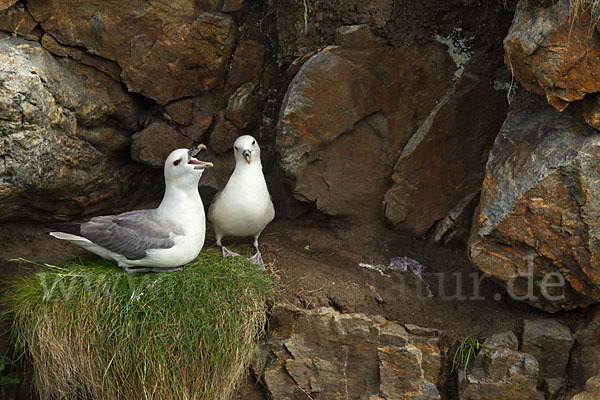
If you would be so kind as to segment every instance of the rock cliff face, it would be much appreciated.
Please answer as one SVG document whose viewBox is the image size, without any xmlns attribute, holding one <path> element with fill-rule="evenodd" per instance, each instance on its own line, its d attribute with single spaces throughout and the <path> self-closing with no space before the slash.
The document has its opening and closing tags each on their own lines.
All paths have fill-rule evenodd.
<svg viewBox="0 0 600 400">
<path fill-rule="evenodd" d="M 599 254 L 597 224 L 599 199 L 597 191 L 599 175 L 596 167 L 600 156 L 600 137 L 583 120 L 575 108 L 559 112 L 549 107 L 537 97 L 527 96 L 514 102 L 489 156 L 478 213 L 475 219 L 469 246 L 470 257 L 479 268 L 506 284 L 513 295 L 547 311 L 584 307 L 600 300 L 599 273 L 597 259 Z"/>
<path fill-rule="evenodd" d="M 30 0 L 27 9 L 44 30 L 64 45 L 82 47 L 88 52 L 116 62 L 121 67 L 121 78 L 130 91 L 143 94 L 161 104 L 184 97 L 198 95 L 216 87 L 224 73 L 225 66 L 230 57 L 235 39 L 236 26 L 230 15 L 209 11 L 201 11 L 197 2 L 189 0 L 151 2 L 139 1 L 89 1 L 74 3 L 62 1 Z"/>
<path fill-rule="evenodd" d="M 233 130 L 225 131 L 224 148 L 216 149 L 224 153 L 238 135 L 257 128 L 264 102 L 264 87 L 258 88 L 258 80 L 263 68 L 264 46 L 248 40 L 241 41 L 232 59 L 238 29 L 231 16 L 220 10 L 238 11 L 242 3 L 180 1 L 172 2 L 87 2 L 33 1 L 25 2 L 4 2 L 0 11 L 0 29 L 9 32 L 13 37 L 3 35 L 0 41 L 1 114 L 0 175 L 0 220 L 20 218 L 43 220 L 67 219 L 130 208 L 142 199 L 151 200 L 160 194 L 162 186 L 161 168 L 165 158 L 173 149 L 199 143 L 219 112 L 219 121 L 233 121 Z M 202 185 L 212 194 L 221 187 L 229 170 L 227 166 L 207 173 Z M 231 63 L 231 69 L 226 80 L 226 66 Z"/>
<path fill-rule="evenodd" d="M 310 58 L 301 68 L 290 85 L 282 105 L 278 128 L 277 144 L 281 157 L 281 166 L 292 184 L 294 196 L 301 201 L 315 202 L 317 208 L 327 214 L 353 216 L 363 220 L 377 220 L 382 215 L 398 229 L 416 236 L 423 236 L 439 220 L 443 219 L 460 201 L 477 193 L 483 176 L 483 168 L 488 150 L 502 121 L 506 108 L 504 95 L 476 76 L 467 73 L 454 83 L 455 67 L 443 46 L 433 45 L 394 49 L 379 46 L 368 49 L 368 44 L 377 41 L 357 28 L 345 28 L 335 37 L 345 46 L 328 48 Z"/>
<path fill-rule="evenodd" d="M 504 45 L 506 53 L 505 62 L 522 85 L 528 90 L 546 96 L 548 103 L 560 111 L 564 110 L 571 102 L 583 99 L 586 94 L 600 91 L 600 35 L 593 28 L 593 18 L 588 9 L 580 9 L 576 15 L 571 12 L 569 0 L 559 0 L 546 8 L 540 7 L 538 2 L 524 0 L 519 2 L 512 25 L 504 41 Z"/>
<path fill-rule="evenodd" d="M 436 386 L 441 370 L 441 361 L 444 356 L 439 347 L 439 331 L 412 325 L 403 326 L 382 317 L 374 317 L 361 314 L 342 314 L 328 308 L 310 311 L 278 306 L 272 313 L 269 337 L 259 356 L 255 366 L 260 375 L 270 397 L 274 399 L 293 399 L 308 395 L 314 399 L 350 398 L 387 399 L 440 399 L 440 394 Z"/>
<path fill-rule="evenodd" d="M 291 83 L 282 105 L 278 128 L 277 144 L 281 155 L 281 167 L 294 183 L 294 196 L 305 201 L 315 201 L 318 209 L 330 215 L 360 215 L 368 219 L 376 218 L 380 213 L 382 199 L 395 161 L 399 153 L 416 129 L 416 120 L 423 120 L 438 98 L 439 92 L 450 85 L 449 78 L 453 71 L 451 61 L 443 47 L 436 45 L 392 50 L 388 48 L 329 48 L 315 55 L 304 64 Z M 419 79 L 414 81 L 403 80 L 410 70 Z"/>
<path fill-rule="evenodd" d="M 598 91 L 598 51 L 600 47 L 600 37 L 593 27 L 593 11 L 588 8 L 570 9 L 568 0 L 544 8 L 535 2 L 520 1 L 512 25 L 504 41 L 506 53 L 505 62 L 525 89 L 545 96 L 545 101 L 534 95 L 522 94 L 513 104 L 489 155 L 478 212 L 474 221 L 469 247 L 470 257 L 479 268 L 505 284 L 513 296 L 550 312 L 587 306 L 600 300 L 600 275 L 598 239 L 598 184 L 599 142 L 597 117 Z"/>
<path fill-rule="evenodd" d="M 99 211 L 96 206 L 110 202 L 116 208 L 134 205 L 146 191 L 153 192 L 158 180 L 144 168 L 117 154 L 128 148 L 130 132 L 126 126 L 132 124 L 126 111 L 137 106 L 136 100 L 126 93 L 118 84 L 99 72 L 83 65 L 57 61 L 37 43 L 3 35 L 0 41 L 0 157 L 0 218 L 26 218 L 61 219 Z"/>
</svg>

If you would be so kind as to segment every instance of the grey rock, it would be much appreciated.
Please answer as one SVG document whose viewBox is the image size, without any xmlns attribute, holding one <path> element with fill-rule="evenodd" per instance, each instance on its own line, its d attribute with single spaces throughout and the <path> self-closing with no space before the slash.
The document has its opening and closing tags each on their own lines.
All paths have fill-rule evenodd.
<svg viewBox="0 0 600 400">
<path fill-rule="evenodd" d="M 511 331 L 507 331 L 502 333 L 496 334 L 485 340 L 485 345 L 488 347 L 494 349 L 504 348 L 512 350 L 518 350 L 518 344 L 519 346 L 518 340 L 515 334 Z"/>
<path fill-rule="evenodd" d="M 600 300 L 598 257 L 600 253 L 600 173 L 596 167 L 600 159 L 600 137 L 583 120 L 577 108 L 573 106 L 561 113 L 548 106 L 541 97 L 523 93 L 513 103 L 489 155 L 480 200 L 479 209 L 474 219 L 469 245 L 469 256 L 478 268 L 505 284 L 511 296 L 549 312 L 587 306 Z"/>
<path fill-rule="evenodd" d="M 131 162 L 128 156 L 110 156 L 81 137 L 86 135 L 77 129 L 83 124 L 96 123 L 99 128 L 104 120 L 116 115 L 113 103 L 106 101 L 102 90 L 79 80 L 78 76 L 57 61 L 36 42 L 2 36 L 0 42 L 0 219 L 13 218 L 48 220 L 64 219 L 130 207 L 138 201 L 141 195 L 150 196 L 154 193 L 158 176 L 141 166 Z M 116 144 L 119 139 L 108 143 Z"/>
<path fill-rule="evenodd" d="M 540 369 L 540 378 L 560 378 L 564 376 L 569 359 L 569 355 L 574 342 L 569 328 L 554 320 L 550 319 L 538 319 L 536 320 L 524 320 L 523 336 L 521 350 L 526 353 L 533 355 L 538 361 Z"/>
</svg>

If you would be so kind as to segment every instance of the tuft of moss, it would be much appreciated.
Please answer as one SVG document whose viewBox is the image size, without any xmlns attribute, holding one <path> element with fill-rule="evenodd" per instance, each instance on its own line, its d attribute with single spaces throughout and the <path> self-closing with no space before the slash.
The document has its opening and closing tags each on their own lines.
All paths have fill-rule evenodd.
<svg viewBox="0 0 600 400">
<path fill-rule="evenodd" d="M 266 321 L 266 301 L 277 293 L 277 288 L 270 275 L 242 257 L 223 259 L 216 248 L 207 248 L 181 271 L 156 274 L 127 274 L 109 262 L 99 258 L 85 258 L 60 266 L 38 265 L 40 271 L 10 283 L 3 296 L 4 317 L 13 319 L 12 331 L 17 345 L 32 361 L 35 387 L 43 399 L 229 399 L 246 371 Z"/>
</svg>

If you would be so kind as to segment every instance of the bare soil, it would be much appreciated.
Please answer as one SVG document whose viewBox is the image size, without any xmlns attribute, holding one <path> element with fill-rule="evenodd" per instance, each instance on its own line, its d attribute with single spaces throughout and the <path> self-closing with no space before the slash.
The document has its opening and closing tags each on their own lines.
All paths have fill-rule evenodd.
<svg viewBox="0 0 600 400">
<path fill-rule="evenodd" d="M 409 323 L 441 330 L 444 345 L 453 351 L 459 338 L 466 336 L 482 338 L 508 330 L 521 334 L 523 320 L 549 315 L 521 302 L 511 299 L 503 289 L 477 271 L 466 256 L 466 243 L 459 243 L 449 247 L 442 247 L 427 241 L 404 236 L 379 224 L 374 226 L 360 225 L 347 221 L 310 215 L 294 221 L 278 218 L 267 227 L 260 238 L 260 246 L 268 269 L 284 286 L 283 301 L 304 308 L 332 307 L 340 312 L 375 314 L 405 324 Z M 48 236 L 43 225 L 22 223 L 4 223 L 0 230 L 0 283 L 31 271 L 31 267 L 26 263 L 9 260 L 21 257 L 38 262 L 57 263 L 84 252 L 81 248 Z M 358 264 L 387 265 L 396 257 L 409 257 L 425 267 L 421 279 L 410 271 L 384 271 L 385 276 L 378 271 L 362 267 Z M 572 311 L 555 315 L 560 321 L 575 329 L 584 319 L 584 311 Z M 253 250 L 248 239 L 225 238 L 225 244 L 241 245 L 249 256 Z M 447 379 L 446 398 L 452 398 L 456 391 L 454 379 Z M 3 326 L 4 335 L 0 335 L 0 351 L 6 350 L 8 343 L 7 326 Z M 260 398 L 260 389 L 247 389 L 243 398 Z M 214 245 L 214 237 L 209 227 L 206 245 Z M 446 369 L 449 374 L 451 360 L 445 359 Z"/>
</svg>

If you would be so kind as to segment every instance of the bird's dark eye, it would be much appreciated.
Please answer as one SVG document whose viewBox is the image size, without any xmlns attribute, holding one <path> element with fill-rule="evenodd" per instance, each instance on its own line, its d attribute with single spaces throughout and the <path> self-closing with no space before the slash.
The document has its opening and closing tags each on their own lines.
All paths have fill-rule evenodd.
<svg viewBox="0 0 600 400">
<path fill-rule="evenodd" d="M 180 163 L 182 159 L 181 158 L 176 160 L 173 162 L 174 167 L 175 166 L 179 165 L 179 163 Z"/>
<path fill-rule="evenodd" d="M 235 147 L 235 150 L 238 151 L 239 151 L 239 149 L 236 145 Z"/>
<path fill-rule="evenodd" d="M 255 145 L 255 140 L 253 140 L 252 145 Z"/>
</svg>

